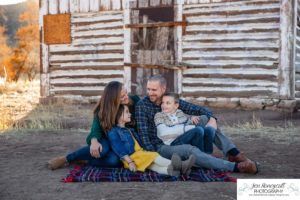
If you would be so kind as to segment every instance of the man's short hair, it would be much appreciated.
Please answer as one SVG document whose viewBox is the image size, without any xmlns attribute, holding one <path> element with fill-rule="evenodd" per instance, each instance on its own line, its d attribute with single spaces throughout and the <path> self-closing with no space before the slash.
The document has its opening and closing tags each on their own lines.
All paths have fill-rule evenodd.
<svg viewBox="0 0 300 200">
<path fill-rule="evenodd" d="M 161 86 L 166 87 L 167 85 L 166 79 L 161 75 L 159 74 L 157 74 L 152 76 L 147 80 L 150 81 L 158 81 L 159 82 Z"/>
<path fill-rule="evenodd" d="M 180 100 L 179 94 L 172 92 L 168 92 L 164 94 L 163 97 L 166 96 L 175 98 L 174 99 L 175 103 L 179 103 L 179 98 Z"/>
</svg>

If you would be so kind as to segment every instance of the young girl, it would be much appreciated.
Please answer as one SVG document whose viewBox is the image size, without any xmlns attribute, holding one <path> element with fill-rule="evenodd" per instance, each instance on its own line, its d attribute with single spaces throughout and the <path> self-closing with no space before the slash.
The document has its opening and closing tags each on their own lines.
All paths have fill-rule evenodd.
<svg viewBox="0 0 300 200">
<path fill-rule="evenodd" d="M 125 105 L 120 105 L 119 109 L 116 115 L 116 122 L 117 126 L 114 126 L 108 133 L 108 138 L 112 147 L 113 151 L 117 154 L 122 161 L 125 168 L 128 168 L 132 171 L 145 171 L 145 169 L 149 169 L 158 173 L 168 175 L 177 176 L 181 174 L 188 175 L 195 161 L 195 157 L 193 155 L 186 161 L 182 162 L 179 156 L 174 154 L 172 157 L 172 161 L 164 158 L 160 156 L 157 152 L 152 152 L 143 150 L 140 146 L 138 142 L 138 137 L 136 133 L 133 129 L 126 128 L 125 124 L 130 122 L 131 115 L 127 106 Z"/>
</svg>

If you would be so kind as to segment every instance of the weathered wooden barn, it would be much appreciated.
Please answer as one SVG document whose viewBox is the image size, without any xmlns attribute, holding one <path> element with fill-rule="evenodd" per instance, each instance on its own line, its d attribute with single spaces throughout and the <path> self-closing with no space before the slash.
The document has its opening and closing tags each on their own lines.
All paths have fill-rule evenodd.
<svg viewBox="0 0 300 200">
<path fill-rule="evenodd" d="M 228 108 L 265 109 L 276 109 L 281 108 L 292 109 L 296 108 L 300 98 L 300 0 L 295 0 L 40 0 L 41 67 L 41 99 L 69 99 L 83 101 L 95 101 L 99 99 L 106 83 L 113 80 L 122 81 L 132 93 L 144 95 L 147 77 L 155 73 L 162 73 L 167 79 L 170 90 L 180 93 L 182 97 L 207 105 Z"/>
</svg>

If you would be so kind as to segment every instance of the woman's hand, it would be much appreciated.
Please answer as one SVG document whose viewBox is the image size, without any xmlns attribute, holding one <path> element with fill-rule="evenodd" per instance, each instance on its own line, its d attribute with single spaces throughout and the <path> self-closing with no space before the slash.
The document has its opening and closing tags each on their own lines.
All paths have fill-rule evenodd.
<svg viewBox="0 0 300 200">
<path fill-rule="evenodd" d="M 191 120 L 194 125 L 198 124 L 200 121 L 200 117 L 198 116 L 191 116 Z"/>
<path fill-rule="evenodd" d="M 93 138 L 91 141 L 90 149 L 90 153 L 92 157 L 96 158 L 100 158 L 100 153 L 102 150 L 102 146 L 98 141 L 97 139 Z"/>
<path fill-rule="evenodd" d="M 134 162 L 131 162 L 127 165 L 129 166 L 129 170 L 133 172 L 136 172 L 137 170 L 137 168 Z"/>
</svg>

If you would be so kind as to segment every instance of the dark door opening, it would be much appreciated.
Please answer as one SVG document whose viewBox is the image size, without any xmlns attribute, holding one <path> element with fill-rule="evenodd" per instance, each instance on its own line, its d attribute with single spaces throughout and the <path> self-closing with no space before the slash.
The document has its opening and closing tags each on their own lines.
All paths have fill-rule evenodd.
<svg viewBox="0 0 300 200">
<path fill-rule="evenodd" d="M 174 36 L 175 27 L 158 27 L 152 28 L 145 27 L 143 28 L 133 28 L 131 32 L 132 33 L 131 50 L 131 59 L 132 63 L 154 65 L 175 65 L 175 41 Z M 131 69 L 132 84 L 131 91 L 135 94 L 142 96 L 146 95 L 146 85 L 149 77 L 155 74 L 162 74 L 167 79 L 168 89 L 170 91 L 174 91 L 174 78 L 175 74 L 174 70 L 166 69 L 162 68 L 156 69 L 141 67 Z M 131 24 L 150 24 L 162 22 L 174 22 L 174 10 L 173 5 L 169 7 L 145 8 L 131 11 Z"/>
</svg>

